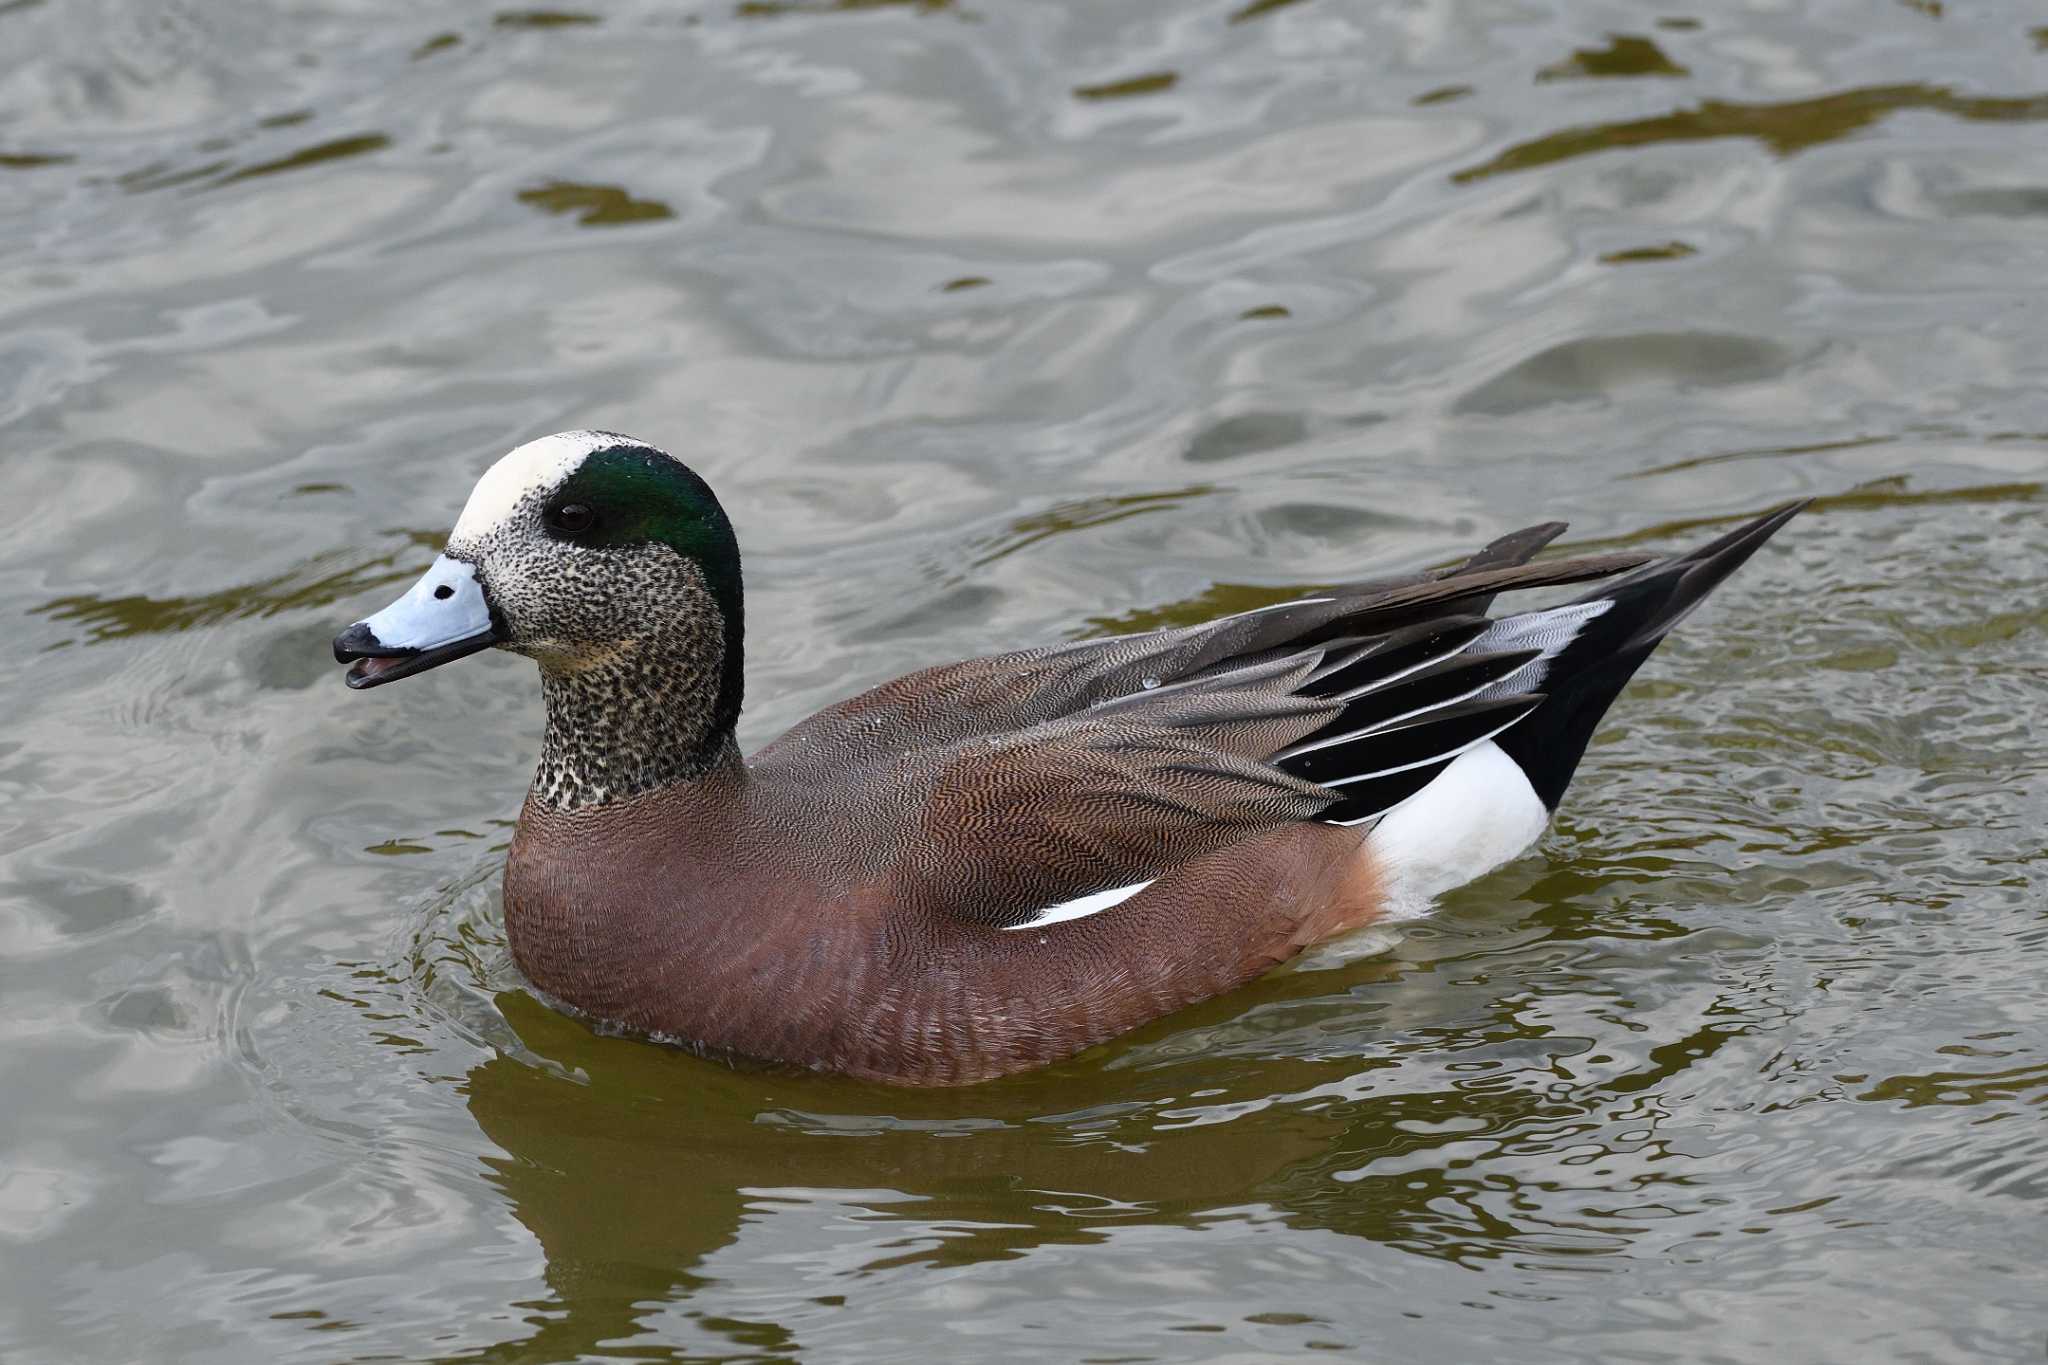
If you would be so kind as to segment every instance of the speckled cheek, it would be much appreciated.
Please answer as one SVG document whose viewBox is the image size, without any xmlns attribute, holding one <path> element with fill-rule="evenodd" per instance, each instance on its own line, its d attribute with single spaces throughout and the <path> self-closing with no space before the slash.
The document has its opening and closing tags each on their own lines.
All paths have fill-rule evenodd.
<svg viewBox="0 0 2048 1365">
<path fill-rule="evenodd" d="M 547 490 L 535 490 L 522 499 L 506 517 L 481 533 L 461 531 L 450 538 L 446 554 L 475 564 L 478 578 L 506 636 L 500 647 L 539 659 L 545 666 L 553 655 L 565 659 L 580 651 L 596 625 L 579 606 L 573 562 L 565 548 L 547 539 L 538 526 L 539 507 Z"/>
<path fill-rule="evenodd" d="M 663 545 L 648 545 L 622 549 L 580 547 L 550 538 L 538 528 L 538 506 L 522 507 L 517 515 L 483 535 L 450 541 L 450 550 L 475 563 L 481 583 L 507 634 L 501 647 L 533 658 L 549 670 L 579 669 L 630 640 L 669 636 L 701 624 L 710 601 L 699 568 Z"/>
</svg>

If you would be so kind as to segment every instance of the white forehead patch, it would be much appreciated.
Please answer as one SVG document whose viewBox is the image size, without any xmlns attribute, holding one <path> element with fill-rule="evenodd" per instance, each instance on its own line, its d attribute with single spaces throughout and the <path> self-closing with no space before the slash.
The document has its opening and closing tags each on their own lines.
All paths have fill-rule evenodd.
<svg viewBox="0 0 2048 1365">
<path fill-rule="evenodd" d="M 570 431 L 543 437 L 520 446 L 499 459 L 480 477 L 451 533 L 451 543 L 479 538 L 510 516 L 522 498 L 535 489 L 551 489 L 571 475 L 594 449 L 626 443 L 618 435 L 587 431 Z"/>
</svg>

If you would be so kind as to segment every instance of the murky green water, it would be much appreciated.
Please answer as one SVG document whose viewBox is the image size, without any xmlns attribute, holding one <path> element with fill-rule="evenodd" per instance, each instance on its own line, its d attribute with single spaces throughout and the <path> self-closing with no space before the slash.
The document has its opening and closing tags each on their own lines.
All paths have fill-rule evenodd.
<svg viewBox="0 0 2048 1365">
<path fill-rule="evenodd" d="M 2035 4 L 1829 3 L 1688 8 L 1530 0 L 597 4 L 578 14 L 390 4 L 13 0 L 0 14 L 0 995 L 0 1358 L 12 1362 L 698 1359 L 1667 1361 L 2040 1360 L 2048 1337 L 2048 741 L 2048 15 Z M 1368 960 L 1273 979 L 1048 1072 L 962 1093 L 906 1094 L 820 1078 L 752 1075 L 584 1031 L 529 999 L 504 959 L 495 879 L 538 734 L 529 667 L 497 656 L 368 696 L 344 693 L 325 642 L 422 567 L 484 464 L 534 434 L 588 424 L 669 443 L 721 489 L 749 552 L 752 742 L 846 691 L 935 659 L 1248 606 L 1358 572 L 1433 564 L 1515 525 L 1568 516 L 1576 545 L 1677 545 L 1794 495 L 1822 499 L 1688 624 L 1619 704 L 1551 837 Z"/>
</svg>

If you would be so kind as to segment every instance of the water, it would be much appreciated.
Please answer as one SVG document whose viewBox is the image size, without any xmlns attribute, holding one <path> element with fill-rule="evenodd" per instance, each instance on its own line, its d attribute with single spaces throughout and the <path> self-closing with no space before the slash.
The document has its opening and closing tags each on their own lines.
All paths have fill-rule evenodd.
<svg viewBox="0 0 2048 1365">
<path fill-rule="evenodd" d="M 2048 1335 L 2047 973 L 2048 31 L 2038 5 L 1832 3 L 1750 8 L 1451 2 L 592 4 L 577 13 L 395 5 L 21 0 L 0 7 L 0 699 L 0 1357 L 12 1362 L 705 1359 L 2039 1361 Z M 505 961 L 495 879 L 538 736 L 529 666 L 494 655 L 366 696 L 345 693 L 325 642 L 423 568 L 483 465 L 524 438 L 588 424 L 668 443 L 720 488 L 749 554 L 751 743 L 853 688 L 944 657 L 1255 607 L 1352 575 L 1438 563 L 1516 525 L 1564 516 L 1576 547 L 1679 546 L 1795 495 L 1821 499 L 1668 644 L 1619 705 L 1544 845 L 1358 961 L 1275 978 L 1039 1075 L 937 1095 L 741 1071 L 590 1033 L 533 1002 Z"/>
</svg>

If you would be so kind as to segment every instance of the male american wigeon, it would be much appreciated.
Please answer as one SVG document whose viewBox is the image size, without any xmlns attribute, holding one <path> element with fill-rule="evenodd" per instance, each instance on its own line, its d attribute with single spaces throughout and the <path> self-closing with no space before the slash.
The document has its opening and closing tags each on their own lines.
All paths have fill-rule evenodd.
<svg viewBox="0 0 2048 1365">
<path fill-rule="evenodd" d="M 506 927 L 516 962 L 545 998 L 603 1025 L 711 1051 L 909 1084 L 969 1083 L 1048 1063 L 1257 977 L 1305 950 L 1486 872 L 1531 845 L 1558 804 L 1601 715 L 1662 637 L 1799 509 L 1787 506 L 1674 559 L 1611 555 L 1529 562 L 1563 525 L 1536 526 L 1498 540 L 1452 569 L 1369 583 L 1188 628 L 1062 644 L 940 666 L 889 682 L 820 712 L 747 759 L 734 740 L 743 684 L 741 559 L 729 520 L 704 480 L 658 448 L 612 433 L 578 430 L 518 447 L 481 476 L 441 555 L 407 594 L 335 639 L 351 688 L 376 687 L 495 645 L 540 664 L 547 727 L 504 877 Z M 1568 605 L 1488 618 L 1496 593 L 1598 580 Z"/>
</svg>

